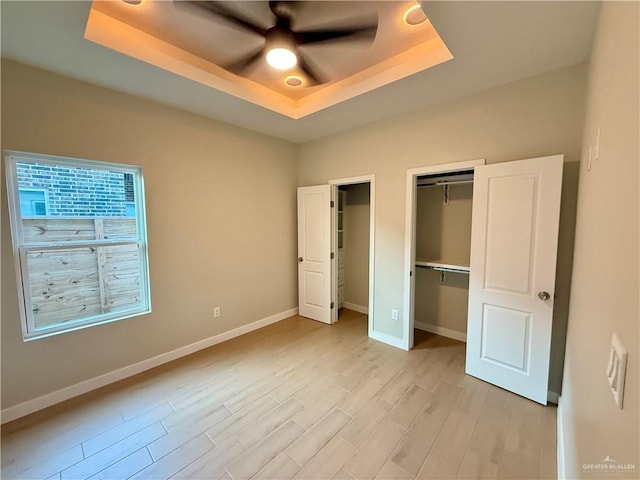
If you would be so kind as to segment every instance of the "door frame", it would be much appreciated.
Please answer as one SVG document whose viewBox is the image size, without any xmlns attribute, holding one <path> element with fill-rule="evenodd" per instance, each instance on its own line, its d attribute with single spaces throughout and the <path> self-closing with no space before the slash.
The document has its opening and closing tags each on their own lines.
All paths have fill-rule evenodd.
<svg viewBox="0 0 640 480">
<path fill-rule="evenodd" d="M 403 322 L 403 329 L 402 348 L 409 351 L 414 345 L 414 315 L 415 293 L 415 276 L 416 216 L 417 176 L 432 175 L 469 170 L 486 164 L 485 158 L 476 160 L 462 161 L 443 164 L 439 164 L 408 169 L 406 176 L 405 236 L 404 276 L 403 299 L 404 297 L 403 308 L 404 315 Z"/>
<path fill-rule="evenodd" d="M 332 251 L 336 253 L 331 264 L 331 300 L 336 307 L 331 312 L 331 323 L 335 323 L 338 317 L 337 298 L 338 269 L 337 264 L 338 259 L 337 252 L 337 196 L 338 187 L 341 186 L 365 183 L 369 183 L 370 187 L 369 208 L 370 208 L 369 229 L 369 271 L 368 275 L 369 283 L 368 316 L 368 335 L 370 338 L 373 330 L 374 312 L 375 278 L 374 263 L 375 265 L 375 174 L 333 179 L 328 182 L 331 187 L 331 198 L 335 206 L 332 210 L 331 215 L 331 243 Z"/>
</svg>

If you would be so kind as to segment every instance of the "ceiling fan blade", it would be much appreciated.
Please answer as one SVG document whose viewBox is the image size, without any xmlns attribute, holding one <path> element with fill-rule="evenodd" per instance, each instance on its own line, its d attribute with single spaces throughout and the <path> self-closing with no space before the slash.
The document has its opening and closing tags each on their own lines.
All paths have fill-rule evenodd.
<svg viewBox="0 0 640 480">
<path fill-rule="evenodd" d="M 308 63 L 301 52 L 297 52 L 299 66 L 305 75 L 312 85 L 322 84 L 326 82 L 323 78 L 322 75 Z"/>
<path fill-rule="evenodd" d="M 298 8 L 301 2 L 288 0 L 289 1 L 277 1 L 271 0 L 268 2 L 269 8 L 275 17 L 280 18 L 284 18 L 291 19 Z"/>
<path fill-rule="evenodd" d="M 306 45 L 342 39 L 359 39 L 371 41 L 375 38 L 377 31 L 377 24 L 348 28 L 339 28 L 323 30 L 318 30 L 294 32 L 294 39 L 297 45 Z"/>
<path fill-rule="evenodd" d="M 238 74 L 242 73 L 258 60 L 264 55 L 264 47 L 261 48 L 250 54 L 230 64 L 224 66 L 225 69 L 233 73 Z"/>
<path fill-rule="evenodd" d="M 227 21 L 248 31 L 264 36 L 268 30 L 266 29 L 241 16 L 241 15 L 234 11 L 224 4 L 226 2 L 195 0 L 174 0 L 174 3 L 178 5 L 189 5 L 211 13 Z"/>
</svg>

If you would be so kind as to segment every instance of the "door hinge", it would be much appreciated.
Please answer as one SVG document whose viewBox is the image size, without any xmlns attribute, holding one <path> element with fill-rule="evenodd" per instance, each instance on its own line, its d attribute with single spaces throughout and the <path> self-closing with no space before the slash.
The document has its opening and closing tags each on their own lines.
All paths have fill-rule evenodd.
<svg viewBox="0 0 640 480">
<path fill-rule="evenodd" d="M 333 309 L 334 309 L 334 302 L 331 302 L 330 304 L 330 308 Z"/>
<path fill-rule="evenodd" d="M 330 207 L 333 208 L 334 208 L 335 204 L 335 203 L 332 199 L 330 202 Z"/>
<path fill-rule="evenodd" d="M 334 252 L 331 252 L 330 255 L 330 259 L 334 259 L 335 255 Z"/>
</svg>

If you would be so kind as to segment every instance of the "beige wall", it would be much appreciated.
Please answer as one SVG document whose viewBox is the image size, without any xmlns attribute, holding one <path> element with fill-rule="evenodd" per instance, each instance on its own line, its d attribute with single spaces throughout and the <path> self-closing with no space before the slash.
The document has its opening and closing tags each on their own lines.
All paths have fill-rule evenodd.
<svg viewBox="0 0 640 480">
<path fill-rule="evenodd" d="M 577 216 L 574 262 L 564 380 L 560 408 L 567 478 L 602 478 L 583 469 L 583 465 L 597 463 L 609 455 L 622 464 L 635 464 L 636 470 L 615 478 L 640 478 L 639 439 L 639 322 L 639 271 L 639 176 L 640 150 L 639 94 L 640 46 L 639 29 L 640 5 L 636 2 L 603 2 L 590 64 Z M 616 332 L 629 352 L 623 411 L 615 406 L 605 375 L 611 338 Z M 599 160 L 593 162 L 591 170 L 587 171 L 588 148 L 595 146 L 595 132 L 601 129 Z"/>
<path fill-rule="evenodd" d="M 22 343 L 17 311 L 16 288 L 11 253 L 6 207 L 2 207 L 2 408 L 7 407 L 296 306 L 295 263 L 295 185 L 320 184 L 328 180 L 374 173 L 376 177 L 376 296 L 374 330 L 400 338 L 403 323 L 391 321 L 391 308 L 402 309 L 403 275 L 405 182 L 407 168 L 486 157 L 489 163 L 560 153 L 566 154 L 552 366 L 552 389 L 559 388 L 571 266 L 577 172 L 581 135 L 585 66 L 579 65 L 510 84 L 420 111 L 297 146 L 207 119 L 10 62 L 2 62 L 3 148 L 143 165 L 145 169 L 153 314 L 34 342 Z M 222 306 L 223 316 L 214 323 L 210 312 L 215 305 Z"/>
<path fill-rule="evenodd" d="M 122 94 L 10 62 L 2 62 L 2 148 L 141 165 L 144 169 L 147 205 L 152 314 L 26 343 L 22 341 L 6 203 L 4 174 L 2 180 L 2 354 L 2 409 L 283 311 L 297 307 L 295 251 L 296 247 L 295 189 L 297 181 L 296 145 Z M 212 320 L 213 306 L 222 306 L 222 318 Z"/>
<path fill-rule="evenodd" d="M 439 260 L 449 264 L 469 266 L 471 238 L 471 220 L 473 188 L 471 184 L 463 184 L 449 187 L 449 204 L 444 206 L 442 187 L 425 187 L 417 189 L 416 204 L 416 260 Z M 447 273 L 444 284 L 440 284 L 440 273 L 429 269 L 417 268 L 415 290 L 415 321 L 463 333 L 467 331 L 467 311 L 469 276 L 464 274 Z"/>
<path fill-rule="evenodd" d="M 346 189 L 345 219 L 345 236 L 346 260 L 345 264 L 346 288 L 345 301 L 366 308 L 369 303 L 369 252 L 370 230 L 370 214 L 369 183 L 349 185 Z"/>
<path fill-rule="evenodd" d="M 415 167 L 482 158 L 491 163 L 563 153 L 565 157 L 557 281 L 552 359 L 551 389 L 557 391 L 560 386 L 571 268 L 577 175 L 582 130 L 585 71 L 585 65 L 577 65 L 502 86 L 469 96 L 440 104 L 426 110 L 382 121 L 301 145 L 299 152 L 299 182 L 300 186 L 326 183 L 329 179 L 376 174 L 375 277 L 375 299 L 373 325 L 375 331 L 398 338 L 402 338 L 403 322 L 391 320 L 391 309 L 402 310 L 405 279 L 403 273 L 406 169 Z"/>
</svg>

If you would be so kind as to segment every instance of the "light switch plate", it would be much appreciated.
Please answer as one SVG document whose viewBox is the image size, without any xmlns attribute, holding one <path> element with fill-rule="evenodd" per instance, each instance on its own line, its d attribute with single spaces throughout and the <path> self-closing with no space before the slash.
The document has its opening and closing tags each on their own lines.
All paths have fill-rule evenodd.
<svg viewBox="0 0 640 480">
<path fill-rule="evenodd" d="M 626 367 L 628 355 L 627 351 L 622 344 L 619 338 L 616 334 L 613 334 L 612 339 L 608 365 L 606 372 L 609 383 L 614 399 L 618 408 L 622 409 L 623 407 L 624 388 L 625 384 Z"/>
</svg>

